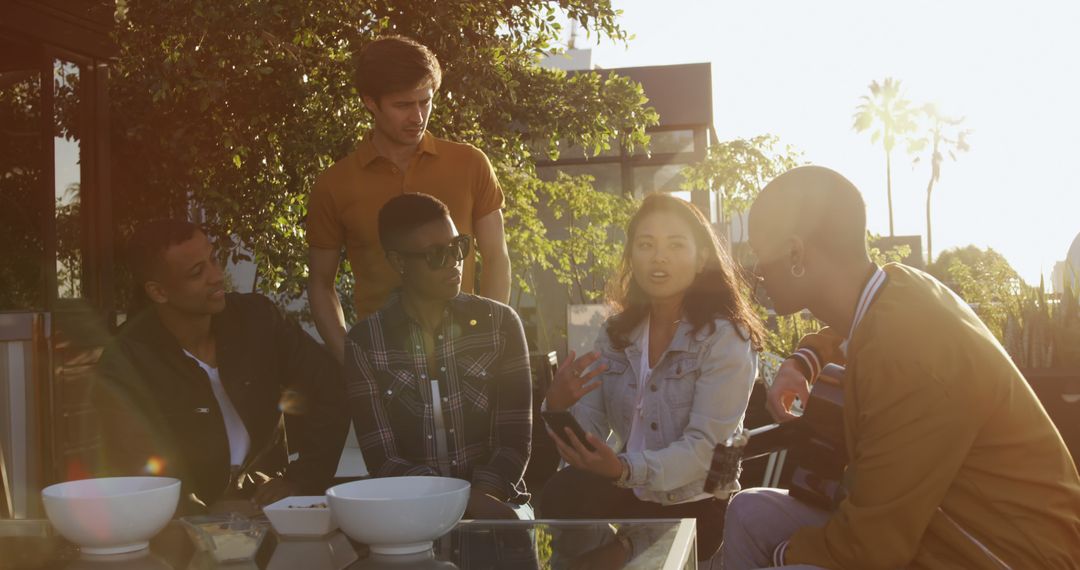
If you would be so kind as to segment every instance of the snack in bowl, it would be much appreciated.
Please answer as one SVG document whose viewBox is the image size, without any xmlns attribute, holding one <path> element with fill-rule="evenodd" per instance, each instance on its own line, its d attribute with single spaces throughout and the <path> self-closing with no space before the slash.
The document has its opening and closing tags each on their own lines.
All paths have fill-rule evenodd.
<svg viewBox="0 0 1080 570">
<path fill-rule="evenodd" d="M 288 537 L 321 537 L 337 529 L 325 496 L 294 496 L 285 498 L 263 508 L 263 512 L 270 521 L 279 536 Z"/>
<path fill-rule="evenodd" d="M 180 519 L 199 550 L 210 552 L 216 562 L 250 560 L 254 558 L 268 529 L 264 522 L 252 521 L 234 513 L 229 514 L 189 516 Z"/>
</svg>

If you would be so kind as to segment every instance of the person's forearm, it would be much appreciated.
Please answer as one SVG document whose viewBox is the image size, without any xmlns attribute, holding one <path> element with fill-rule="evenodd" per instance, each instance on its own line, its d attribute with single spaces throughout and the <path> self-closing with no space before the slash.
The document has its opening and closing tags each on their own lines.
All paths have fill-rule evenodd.
<svg viewBox="0 0 1080 570">
<path fill-rule="evenodd" d="M 502 350 L 496 372 L 495 400 L 497 404 L 494 415 L 493 438 L 491 453 L 485 464 L 474 468 L 474 481 L 499 491 L 499 498 L 510 496 L 513 487 L 522 477 L 530 455 L 532 432 L 532 387 L 530 367 L 523 327 L 515 313 L 509 309 L 500 309 L 502 324 L 501 329 L 506 332 L 506 343 Z"/>
<path fill-rule="evenodd" d="M 290 451 L 297 451 L 300 456 L 286 467 L 286 477 L 296 482 L 305 492 L 326 487 L 331 481 L 337 468 L 349 429 L 349 419 L 341 371 L 321 347 L 313 347 L 328 366 L 308 366 L 310 374 L 303 386 L 301 395 L 309 402 L 307 409 L 301 409 L 297 413 L 285 415 L 286 430 Z"/>
<path fill-rule="evenodd" d="M 484 256 L 480 282 L 480 296 L 503 303 L 509 303 L 511 284 L 511 265 L 508 257 L 504 251 L 502 254 Z"/>
<path fill-rule="evenodd" d="M 808 376 L 809 380 L 813 381 L 824 365 L 830 363 L 846 365 L 846 357 L 840 347 L 844 339 L 830 327 L 826 327 L 818 331 L 807 334 L 800 339 L 797 349 L 791 356 L 796 356 L 801 349 L 806 365 L 811 368 L 810 372 L 814 376 Z"/>
<path fill-rule="evenodd" d="M 327 285 L 316 282 L 310 282 L 308 289 L 308 298 L 315 324 L 318 331 L 324 342 L 339 363 L 344 363 L 344 341 L 346 333 L 344 314 L 336 292 L 332 285 Z"/>
</svg>

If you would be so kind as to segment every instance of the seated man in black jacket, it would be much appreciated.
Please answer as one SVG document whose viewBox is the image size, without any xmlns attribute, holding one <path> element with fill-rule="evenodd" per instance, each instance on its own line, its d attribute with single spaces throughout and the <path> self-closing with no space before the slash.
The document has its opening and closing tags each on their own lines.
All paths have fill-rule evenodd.
<svg viewBox="0 0 1080 570">
<path fill-rule="evenodd" d="M 142 225 L 131 239 L 130 260 L 135 282 L 150 305 L 129 319 L 103 354 L 94 396 L 102 421 L 107 475 L 150 474 L 177 477 L 183 482 L 181 512 L 198 512 L 221 501 L 249 500 L 259 507 L 294 494 L 322 494 L 334 474 L 348 428 L 342 374 L 333 357 L 262 295 L 225 293 L 224 274 L 207 236 L 193 223 L 164 219 Z M 299 458 L 289 464 L 288 454 L 298 452 Z"/>
</svg>

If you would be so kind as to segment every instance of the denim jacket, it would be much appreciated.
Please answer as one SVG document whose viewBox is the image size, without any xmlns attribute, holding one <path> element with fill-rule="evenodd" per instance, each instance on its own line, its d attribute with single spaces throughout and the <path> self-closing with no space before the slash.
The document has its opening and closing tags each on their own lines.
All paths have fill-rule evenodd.
<svg viewBox="0 0 1080 570">
<path fill-rule="evenodd" d="M 667 505 L 684 501 L 702 493 L 714 448 L 741 427 L 757 370 L 757 356 L 748 340 L 744 339 L 730 321 L 718 317 L 714 322 L 715 330 L 707 326 L 692 334 L 692 325 L 684 320 L 679 326 L 673 339 L 654 368 L 642 400 L 643 417 L 639 420 L 645 431 L 645 452 L 626 452 L 637 395 L 641 361 L 640 338 L 647 332 L 643 321 L 629 336 L 630 344 L 621 350 L 613 348 L 604 326 L 594 345 L 608 369 L 598 377 L 602 387 L 584 396 L 570 411 L 585 430 L 603 437 L 614 434 L 614 449 L 625 457 L 630 467 L 628 486 L 644 489 L 643 499 Z M 714 493 L 723 498 L 740 489 L 737 482 Z"/>
</svg>

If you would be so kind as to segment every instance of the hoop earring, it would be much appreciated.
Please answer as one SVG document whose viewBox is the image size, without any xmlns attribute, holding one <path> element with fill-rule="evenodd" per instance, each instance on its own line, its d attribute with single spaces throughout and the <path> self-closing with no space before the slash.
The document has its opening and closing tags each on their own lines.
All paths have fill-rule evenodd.
<svg viewBox="0 0 1080 570">
<path fill-rule="evenodd" d="M 792 264 L 790 271 L 791 275 L 795 278 L 802 278 L 805 274 L 805 268 L 806 267 Z"/>
</svg>

